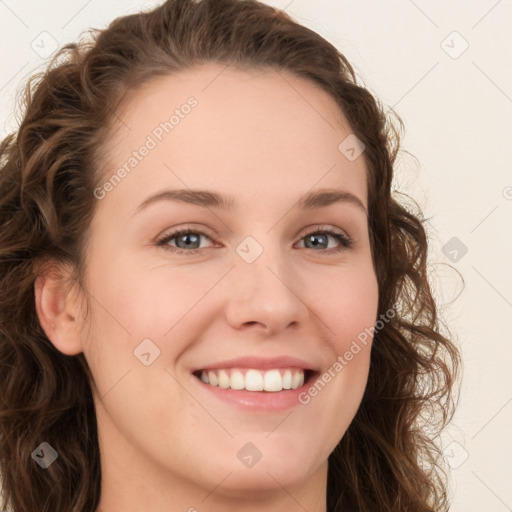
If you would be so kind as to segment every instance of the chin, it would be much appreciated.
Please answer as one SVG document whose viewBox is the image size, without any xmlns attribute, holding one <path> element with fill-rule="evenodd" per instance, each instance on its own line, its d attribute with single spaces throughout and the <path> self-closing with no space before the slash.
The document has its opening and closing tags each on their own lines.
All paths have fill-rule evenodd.
<svg viewBox="0 0 512 512">
<path fill-rule="evenodd" d="M 231 470 L 232 472 L 221 485 L 223 491 L 226 495 L 243 498 L 248 498 L 253 494 L 255 498 L 262 492 L 282 492 L 283 487 L 287 489 L 300 486 L 310 478 L 312 474 L 302 468 L 294 467 L 276 460 L 277 461 L 269 461 L 264 466 L 261 460 L 257 465 L 250 469 L 246 468 L 231 469 L 226 471 L 226 476 Z"/>
<path fill-rule="evenodd" d="M 239 493 L 247 498 L 252 492 L 273 491 L 282 492 L 282 487 L 289 488 L 296 486 L 300 486 L 309 479 L 317 472 L 322 470 L 323 465 L 327 468 L 327 458 L 319 461 L 318 457 L 314 458 L 306 443 L 301 443 L 304 450 L 286 448 L 276 440 L 273 447 L 271 443 L 263 441 L 255 442 L 253 446 L 248 445 L 234 453 L 235 459 L 221 461 L 214 466 L 218 469 L 214 472 L 219 476 L 219 482 L 224 476 L 229 475 L 221 485 L 224 492 L 234 495 Z M 259 448 L 255 448 L 258 443 Z"/>
</svg>

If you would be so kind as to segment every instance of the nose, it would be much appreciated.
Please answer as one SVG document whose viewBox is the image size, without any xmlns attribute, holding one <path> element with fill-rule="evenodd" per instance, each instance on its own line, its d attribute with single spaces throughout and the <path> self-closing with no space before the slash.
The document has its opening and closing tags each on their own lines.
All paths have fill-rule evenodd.
<svg viewBox="0 0 512 512">
<path fill-rule="evenodd" d="M 226 292 L 229 296 L 226 307 L 226 316 L 229 323 L 235 330 L 260 330 L 267 338 L 289 328 L 296 328 L 306 321 L 310 313 L 309 309 L 306 304 L 305 287 L 303 281 L 307 276 L 297 274 L 283 252 L 278 249 L 272 251 L 265 249 L 261 255 L 250 263 L 238 256 L 235 257 L 235 266 L 230 273 L 226 284 Z"/>
</svg>

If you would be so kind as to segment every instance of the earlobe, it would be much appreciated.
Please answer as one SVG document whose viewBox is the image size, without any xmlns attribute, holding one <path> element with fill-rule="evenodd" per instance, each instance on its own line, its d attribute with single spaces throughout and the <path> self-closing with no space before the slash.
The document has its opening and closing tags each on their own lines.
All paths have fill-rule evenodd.
<svg viewBox="0 0 512 512">
<path fill-rule="evenodd" d="M 41 325 L 51 343 L 61 352 L 67 355 L 77 355 L 83 351 L 83 345 L 79 321 L 78 301 L 74 286 L 70 289 L 66 272 L 61 266 L 55 265 L 43 271 L 37 275 L 34 285 L 36 311 Z"/>
</svg>

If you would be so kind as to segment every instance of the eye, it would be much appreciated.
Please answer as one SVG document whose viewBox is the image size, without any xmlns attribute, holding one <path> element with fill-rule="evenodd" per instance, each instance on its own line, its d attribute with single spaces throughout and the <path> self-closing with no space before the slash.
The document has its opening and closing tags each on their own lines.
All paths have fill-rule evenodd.
<svg viewBox="0 0 512 512">
<path fill-rule="evenodd" d="M 201 249 L 196 246 L 200 244 L 202 238 L 211 239 L 208 235 L 200 231 L 187 228 L 173 232 L 157 240 L 156 245 L 174 253 L 180 255 L 192 255 L 200 253 Z M 351 248 L 354 241 L 343 232 L 328 226 L 326 227 L 316 227 L 307 232 L 301 240 L 312 246 L 303 246 L 308 249 L 322 248 L 324 244 L 329 245 L 328 238 L 334 239 L 339 244 L 338 247 L 325 247 L 323 252 L 329 253 L 333 252 L 337 253 Z M 170 245 L 173 241 L 175 245 Z"/>
<path fill-rule="evenodd" d="M 199 253 L 201 251 L 193 246 L 199 244 L 202 236 L 203 237 L 210 239 L 207 235 L 199 231 L 195 231 L 187 228 L 187 229 L 178 230 L 158 240 L 157 245 L 162 247 L 166 250 L 168 250 L 180 255 L 185 254 L 190 255 Z M 187 249 L 183 250 L 178 244 L 178 249 L 168 244 L 176 238 L 176 243 L 181 245 Z"/>
<path fill-rule="evenodd" d="M 329 237 L 335 239 L 340 244 L 338 247 L 330 248 L 329 252 L 339 252 L 351 248 L 353 244 L 353 240 L 341 231 L 328 226 L 323 227 L 316 227 L 309 231 L 302 239 L 313 245 L 314 248 L 322 245 L 321 239 L 327 240 Z"/>
</svg>

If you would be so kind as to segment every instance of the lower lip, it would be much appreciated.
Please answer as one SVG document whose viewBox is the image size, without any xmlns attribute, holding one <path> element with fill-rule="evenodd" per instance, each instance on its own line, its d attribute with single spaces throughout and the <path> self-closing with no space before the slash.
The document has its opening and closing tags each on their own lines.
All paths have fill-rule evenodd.
<svg viewBox="0 0 512 512">
<path fill-rule="evenodd" d="M 299 401 L 299 395 L 307 389 L 313 379 L 311 378 L 303 385 L 297 389 L 283 390 L 279 392 L 254 391 L 226 389 L 211 385 L 205 383 L 192 374 L 193 380 L 203 388 L 217 398 L 223 401 L 239 407 L 246 410 L 255 411 L 282 411 L 301 404 Z"/>
</svg>

